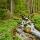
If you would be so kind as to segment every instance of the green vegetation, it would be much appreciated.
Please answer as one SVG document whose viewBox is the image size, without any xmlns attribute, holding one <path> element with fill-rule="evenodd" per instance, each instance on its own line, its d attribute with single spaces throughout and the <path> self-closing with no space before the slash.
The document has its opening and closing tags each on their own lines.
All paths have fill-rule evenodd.
<svg viewBox="0 0 40 40">
<path fill-rule="evenodd" d="M 17 25 L 20 21 L 18 20 L 8 19 L 10 20 L 0 20 L 0 40 L 13 40 L 11 32 L 11 29 L 16 27 Z"/>
<path fill-rule="evenodd" d="M 14 10 L 15 15 L 20 15 L 18 16 L 23 15 L 28 15 L 28 10 L 26 9 L 28 9 L 26 4 L 25 1 L 27 0 L 15 0 L 15 12 Z"/>
<path fill-rule="evenodd" d="M 38 13 L 34 13 L 34 15 L 32 19 L 34 23 L 36 28 L 39 30 L 40 30 L 40 14 Z"/>
<path fill-rule="evenodd" d="M 13 38 L 12 38 L 11 29 L 14 28 L 20 23 L 21 20 L 14 20 L 14 19 L 19 19 L 22 18 L 20 17 L 21 14 L 22 16 L 24 15 L 27 16 L 27 17 L 30 16 L 30 12 L 29 11 L 31 10 L 28 8 L 28 5 L 31 5 L 26 3 L 28 3 L 28 0 L 13 0 L 14 1 L 14 5 L 13 6 L 14 7 L 14 10 L 13 10 L 13 17 L 10 18 L 10 16 L 12 16 L 11 14 L 11 0 L 0 0 L 0 40 L 13 40 Z M 37 29 L 40 31 L 40 0 L 38 1 L 37 0 L 33 1 L 33 11 L 34 11 L 34 13 L 32 13 L 34 15 L 32 16 L 32 20 L 34 23 Z M 20 39 L 18 39 L 18 37 L 15 38 L 15 40 L 20 40 Z M 35 10 L 38 9 L 38 10 Z M 14 6 L 15 5 L 15 7 Z M 17 17 L 15 18 L 15 17 Z M 35 7 L 36 6 L 36 7 Z M 35 11 L 36 11 L 36 12 Z M 38 12 L 37 11 L 38 11 Z M 36 13 L 37 12 L 37 13 Z M 20 18 L 19 18 L 20 17 Z M 6 19 L 6 20 L 5 19 Z"/>
</svg>

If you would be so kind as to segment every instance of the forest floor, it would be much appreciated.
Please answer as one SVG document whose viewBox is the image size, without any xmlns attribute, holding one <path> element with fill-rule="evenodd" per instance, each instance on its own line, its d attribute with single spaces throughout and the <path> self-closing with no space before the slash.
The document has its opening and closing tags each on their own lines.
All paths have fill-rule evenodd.
<svg viewBox="0 0 40 40">
<path fill-rule="evenodd" d="M 11 29 L 17 26 L 19 20 L 9 19 L 7 20 L 0 20 L 0 40 L 12 40 L 11 33 Z"/>
<path fill-rule="evenodd" d="M 13 40 L 11 32 L 11 29 L 16 27 L 20 21 L 20 20 L 8 19 L 6 20 L 0 20 L 0 40 Z M 35 22 L 38 29 L 40 30 L 40 15 L 38 15 L 36 14 L 33 18 L 35 19 L 33 20 L 37 20 Z M 17 38 L 15 39 L 17 40 Z"/>
</svg>

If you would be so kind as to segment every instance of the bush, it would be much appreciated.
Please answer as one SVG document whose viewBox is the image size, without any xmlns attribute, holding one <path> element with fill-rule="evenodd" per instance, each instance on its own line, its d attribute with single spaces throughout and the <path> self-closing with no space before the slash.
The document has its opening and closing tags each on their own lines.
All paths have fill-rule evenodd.
<svg viewBox="0 0 40 40">
<path fill-rule="evenodd" d="M 5 19 L 10 17 L 10 14 L 7 9 L 0 9 L 0 17 L 1 19 Z"/>
<path fill-rule="evenodd" d="M 34 23 L 36 28 L 40 31 L 40 14 L 36 13 L 35 13 L 33 17 L 32 18 L 32 19 Z"/>
<path fill-rule="evenodd" d="M 15 13 L 14 11 L 15 15 L 20 15 L 18 16 L 23 15 L 28 15 L 28 13 L 27 9 L 28 9 L 24 0 L 15 0 Z"/>
</svg>

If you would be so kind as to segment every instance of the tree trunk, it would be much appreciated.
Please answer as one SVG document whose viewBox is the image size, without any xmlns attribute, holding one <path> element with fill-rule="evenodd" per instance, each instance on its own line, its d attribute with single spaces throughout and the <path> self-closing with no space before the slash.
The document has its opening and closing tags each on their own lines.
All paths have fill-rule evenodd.
<svg viewBox="0 0 40 40">
<path fill-rule="evenodd" d="M 11 11 L 11 8 L 10 10 L 11 5 L 9 4 L 11 4 L 11 0 L 7 0 L 7 9 Z"/>
<path fill-rule="evenodd" d="M 11 1 L 11 16 L 13 12 L 13 8 L 12 10 L 13 6 L 12 2 L 13 4 L 12 0 Z"/>
<path fill-rule="evenodd" d="M 31 17 L 32 19 L 33 13 L 33 0 L 28 0 L 28 4 L 29 10 L 29 19 Z"/>
<path fill-rule="evenodd" d="M 13 17 L 13 13 L 15 8 L 15 5 L 14 0 L 8 0 L 7 3 L 7 5 L 8 3 L 7 8 L 10 12 L 10 17 Z"/>
</svg>

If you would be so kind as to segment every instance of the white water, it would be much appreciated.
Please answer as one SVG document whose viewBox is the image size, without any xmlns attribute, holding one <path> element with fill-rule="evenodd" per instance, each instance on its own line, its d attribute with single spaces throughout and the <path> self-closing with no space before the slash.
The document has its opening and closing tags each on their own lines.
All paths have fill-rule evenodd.
<svg viewBox="0 0 40 40">
<path fill-rule="evenodd" d="M 16 28 L 17 32 L 21 38 L 23 40 L 28 40 L 26 39 L 30 40 L 26 35 L 24 31 L 23 31 L 25 26 L 24 26 L 26 23 L 26 26 L 31 28 L 31 30 L 32 34 L 33 34 L 40 38 L 40 32 L 39 31 L 35 29 L 34 24 L 28 19 L 27 21 L 23 20 L 22 21 L 18 28 L 17 29 Z M 28 35 L 28 34 L 27 33 L 27 35 Z"/>
<path fill-rule="evenodd" d="M 35 28 L 33 23 L 30 23 L 32 24 L 27 26 L 31 28 L 31 30 L 32 34 L 33 34 L 40 38 L 40 32 L 37 30 Z"/>
<path fill-rule="evenodd" d="M 33 34 L 40 38 L 40 31 L 36 30 L 33 23 L 28 19 L 28 21 L 24 21 L 26 20 L 22 21 L 23 26 L 24 25 L 26 24 L 28 25 L 26 26 L 31 28 L 32 35 Z"/>
</svg>

